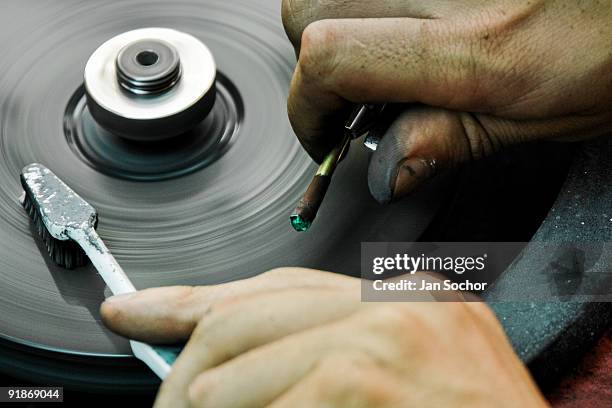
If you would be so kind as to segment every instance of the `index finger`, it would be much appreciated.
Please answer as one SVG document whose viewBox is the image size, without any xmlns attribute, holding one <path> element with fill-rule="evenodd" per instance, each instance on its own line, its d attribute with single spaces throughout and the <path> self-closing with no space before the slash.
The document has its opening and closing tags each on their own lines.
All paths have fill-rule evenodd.
<svg viewBox="0 0 612 408">
<path fill-rule="evenodd" d="M 493 62 L 485 47 L 470 33 L 442 20 L 403 18 L 385 18 L 381 19 L 352 19 L 320 20 L 309 25 L 303 33 L 300 55 L 291 85 L 288 101 L 288 112 L 292 126 L 301 143 L 315 161 L 320 162 L 324 156 L 342 138 L 342 126 L 350 105 L 357 103 L 419 103 L 454 110 L 476 112 L 488 112 L 493 103 L 502 106 L 509 105 L 529 84 L 509 86 L 514 80 L 511 74 L 502 77 L 490 66 Z"/>
<path fill-rule="evenodd" d="M 279 268 L 251 278 L 212 286 L 199 286 L 195 287 L 183 286 L 152 288 L 129 294 L 111 297 L 101 305 L 101 316 L 105 324 L 112 330 L 129 338 L 152 343 L 163 344 L 175 343 L 186 340 L 190 336 L 198 322 L 213 308 L 223 304 L 264 292 L 269 292 L 292 288 L 296 289 L 304 287 L 328 287 L 341 288 L 352 284 L 351 278 L 330 273 L 300 268 Z"/>
</svg>

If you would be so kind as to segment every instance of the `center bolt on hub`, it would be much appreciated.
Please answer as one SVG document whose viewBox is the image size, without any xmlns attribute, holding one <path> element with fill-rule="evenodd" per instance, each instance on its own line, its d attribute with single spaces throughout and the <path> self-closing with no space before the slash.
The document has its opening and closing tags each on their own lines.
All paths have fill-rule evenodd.
<svg viewBox="0 0 612 408">
<path fill-rule="evenodd" d="M 123 48 L 119 53 L 116 60 L 117 78 L 121 86 L 127 91 L 137 95 L 154 95 L 171 89 L 180 79 L 181 69 L 179 56 L 175 47 L 165 42 L 158 40 L 142 40 L 133 43 Z"/>
</svg>

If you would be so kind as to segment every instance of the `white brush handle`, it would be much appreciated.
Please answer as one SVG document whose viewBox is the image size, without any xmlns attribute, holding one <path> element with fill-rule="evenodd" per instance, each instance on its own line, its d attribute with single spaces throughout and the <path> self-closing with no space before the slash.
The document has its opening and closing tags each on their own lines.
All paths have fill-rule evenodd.
<svg viewBox="0 0 612 408">
<path fill-rule="evenodd" d="M 164 380 L 170 372 L 171 366 L 168 359 L 161 354 L 159 349 L 148 344 L 132 340 L 130 340 L 130 344 L 135 357 L 142 361 L 162 380 Z M 173 361 L 177 357 L 174 354 L 170 354 L 169 358 Z"/>
<path fill-rule="evenodd" d="M 69 230 L 68 235 L 81 246 L 113 294 L 116 295 L 135 292 L 135 288 L 130 280 L 97 233 L 92 227 L 86 230 L 80 229 Z"/>
<path fill-rule="evenodd" d="M 91 228 L 89 229 L 76 229 L 68 231 L 68 235 L 81 246 L 104 281 L 114 295 L 136 292 L 136 290 L 129 278 L 115 259 L 95 230 Z M 159 377 L 163 380 L 170 373 L 171 366 L 165 358 L 153 347 L 144 343 L 131 340 L 130 345 L 135 356 L 142 361 Z"/>
</svg>

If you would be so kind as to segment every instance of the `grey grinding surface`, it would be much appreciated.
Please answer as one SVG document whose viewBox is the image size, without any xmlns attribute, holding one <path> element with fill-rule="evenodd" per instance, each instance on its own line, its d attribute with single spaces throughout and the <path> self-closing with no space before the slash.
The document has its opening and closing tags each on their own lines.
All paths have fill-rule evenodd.
<svg viewBox="0 0 612 408">
<path fill-rule="evenodd" d="M 503 278 L 485 296 L 501 321 L 515 349 L 521 358 L 529 364 L 534 375 L 542 382 L 546 382 L 572 364 L 612 321 L 611 278 L 612 252 L 609 245 L 612 240 L 612 138 L 585 143 L 580 149 L 571 170 L 556 202 L 527 249 L 505 273 Z M 569 268 L 550 268 L 563 261 L 550 245 L 540 246 L 538 242 L 558 243 L 562 247 L 567 243 L 576 243 L 580 257 L 577 263 L 572 259 Z M 589 294 L 597 294 L 601 302 L 588 302 Z M 495 302 L 502 298 L 522 299 L 522 302 Z M 548 303 L 542 299 L 552 299 Z"/>
</svg>

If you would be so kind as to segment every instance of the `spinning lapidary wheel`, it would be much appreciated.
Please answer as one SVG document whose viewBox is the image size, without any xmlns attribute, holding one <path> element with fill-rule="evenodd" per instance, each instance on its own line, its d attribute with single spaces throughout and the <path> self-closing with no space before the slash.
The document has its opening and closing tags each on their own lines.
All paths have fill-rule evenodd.
<svg viewBox="0 0 612 408">
<path fill-rule="evenodd" d="M 337 180 L 309 234 L 299 235 L 291 229 L 287 217 L 310 180 L 315 167 L 299 145 L 289 125 L 284 104 L 296 57 L 282 30 L 277 0 L 126 1 L 122 2 L 90 1 L 39 2 L 5 0 L 0 18 L 0 127 L 0 370 L 42 383 L 58 383 L 94 389 L 145 389 L 156 385 L 156 378 L 130 356 L 127 341 L 107 331 L 99 321 L 98 306 L 108 293 L 91 266 L 70 271 L 56 267 L 47 259 L 18 201 L 21 190 L 18 177 L 21 167 L 30 162 L 42 162 L 99 210 L 99 232 L 138 288 L 181 284 L 192 285 L 209 284 L 248 277 L 278 266 L 301 266 L 359 275 L 361 241 L 409 241 L 418 239 L 455 185 L 432 185 L 408 200 L 381 208 L 369 195 L 366 179 L 368 152 L 354 147 L 336 175 Z M 593 310 L 580 308 L 546 333 L 551 336 L 516 334 L 524 324 L 538 324 L 532 313 L 514 313 L 524 306 L 497 306 L 500 317 L 518 316 L 508 328 L 517 349 L 529 344 L 524 360 L 532 361 L 549 349 L 553 337 Z M 598 314 L 605 317 L 610 308 L 602 308 Z"/>
</svg>

